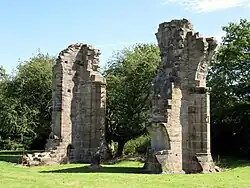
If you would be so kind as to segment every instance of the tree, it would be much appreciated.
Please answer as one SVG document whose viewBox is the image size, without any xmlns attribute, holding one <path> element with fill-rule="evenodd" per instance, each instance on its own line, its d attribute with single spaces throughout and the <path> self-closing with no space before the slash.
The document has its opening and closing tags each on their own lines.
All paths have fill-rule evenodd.
<svg viewBox="0 0 250 188">
<path fill-rule="evenodd" d="M 250 136 L 249 132 L 250 128 L 249 124 L 250 118 L 250 23 L 245 19 L 241 19 L 239 23 L 229 23 L 228 26 L 223 27 L 223 29 L 226 33 L 225 37 L 222 38 L 222 42 L 215 57 L 210 70 L 208 78 L 208 84 L 211 88 L 211 105 L 212 127 L 214 138 L 214 148 L 218 151 L 222 149 L 234 152 L 248 152 L 250 155 L 250 142 L 249 144 Z"/>
<path fill-rule="evenodd" d="M 6 75 L 6 70 L 2 67 L 4 66 L 0 66 L 0 101 L 2 101 L 4 96 L 3 95 L 5 87 L 6 81 L 8 77 L 7 73 Z"/>
<path fill-rule="evenodd" d="M 104 72 L 107 82 L 107 127 L 109 138 L 110 139 L 118 143 L 118 147 L 117 156 L 121 156 L 125 143 L 130 140 L 141 135 L 146 132 L 146 124 L 148 119 L 149 101 L 148 101 L 151 89 L 151 82 L 155 75 L 157 67 L 160 61 L 160 53 L 158 47 L 153 44 L 138 44 L 130 48 L 126 48 L 114 55 L 108 65 L 105 69 Z"/>
<path fill-rule="evenodd" d="M 6 79 L 8 75 L 7 75 L 6 71 L 3 66 L 0 66 L 0 82 L 1 82 Z"/>
<path fill-rule="evenodd" d="M 0 135 L 3 137 L 9 137 L 16 142 L 24 144 L 26 148 L 39 149 L 43 149 L 47 137 L 50 132 L 51 116 L 51 107 L 52 85 L 52 67 L 55 62 L 55 58 L 40 53 L 26 61 L 19 64 L 15 75 L 9 76 L 3 90 L 3 99 L 0 103 Z"/>
</svg>

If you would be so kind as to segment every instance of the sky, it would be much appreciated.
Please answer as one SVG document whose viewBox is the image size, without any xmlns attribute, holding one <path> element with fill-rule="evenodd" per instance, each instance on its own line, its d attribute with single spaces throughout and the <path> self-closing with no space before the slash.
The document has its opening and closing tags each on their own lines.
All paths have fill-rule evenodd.
<svg viewBox="0 0 250 188">
<path fill-rule="evenodd" d="M 102 53 L 100 57 L 101 63 L 103 67 L 115 50 L 119 50 L 124 47 L 132 45 L 136 43 L 156 43 L 156 39 L 155 34 L 160 23 L 174 19 L 188 18 L 194 26 L 195 30 L 199 32 L 204 36 L 213 36 L 219 39 L 224 34 L 221 28 L 232 21 L 238 21 L 242 18 L 250 19 L 250 0 L 105 0 L 27 0 L 0 0 L 0 65 L 4 66 L 8 73 L 15 69 L 19 62 L 25 61 L 39 52 L 56 55 L 72 43 L 86 43 L 91 44 L 100 49 Z"/>
</svg>

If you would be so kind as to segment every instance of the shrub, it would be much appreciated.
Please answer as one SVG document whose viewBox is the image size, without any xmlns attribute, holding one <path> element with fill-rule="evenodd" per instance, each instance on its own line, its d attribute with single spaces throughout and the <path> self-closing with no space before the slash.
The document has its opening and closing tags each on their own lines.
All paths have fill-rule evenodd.
<svg viewBox="0 0 250 188">
<path fill-rule="evenodd" d="M 22 149 L 23 145 L 14 141 L 10 140 L 0 140 L 0 150 L 18 150 Z"/>
<path fill-rule="evenodd" d="M 126 155 L 133 155 L 138 154 L 145 155 L 147 152 L 147 150 L 150 146 L 150 136 L 148 135 L 143 135 L 139 137 L 131 140 L 126 143 L 124 147 L 123 154 Z"/>
</svg>

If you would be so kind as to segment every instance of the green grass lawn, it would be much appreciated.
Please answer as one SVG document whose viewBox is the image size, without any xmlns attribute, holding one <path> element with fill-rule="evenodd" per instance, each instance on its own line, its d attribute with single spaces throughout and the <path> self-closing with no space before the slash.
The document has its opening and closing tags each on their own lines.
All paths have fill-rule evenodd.
<svg viewBox="0 0 250 188">
<path fill-rule="evenodd" d="M 230 169 L 223 172 L 211 174 L 197 174 L 167 175 L 156 175 L 139 173 L 143 164 L 139 162 L 124 161 L 114 165 L 105 165 L 102 169 L 94 171 L 87 168 L 87 165 L 79 164 L 59 165 L 53 166 L 31 167 L 25 167 L 11 163 L 16 161 L 18 153 L 4 152 L 0 152 L 0 188 L 62 188 L 66 187 L 81 188 L 98 188 L 98 187 L 102 188 L 123 187 L 127 188 L 134 187 L 157 188 L 155 187 L 174 188 L 178 187 L 191 188 L 219 187 L 232 188 L 236 187 L 243 188 L 250 188 L 250 164 L 243 161 L 236 163 L 231 163 Z"/>
</svg>

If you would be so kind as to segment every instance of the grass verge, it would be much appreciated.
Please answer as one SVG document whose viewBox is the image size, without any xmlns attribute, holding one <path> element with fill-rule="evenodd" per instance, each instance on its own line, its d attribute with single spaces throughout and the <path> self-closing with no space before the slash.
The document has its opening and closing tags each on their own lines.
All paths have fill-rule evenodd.
<svg viewBox="0 0 250 188">
<path fill-rule="evenodd" d="M 124 161 L 111 165 L 104 165 L 100 170 L 92 170 L 86 167 L 88 165 L 80 164 L 61 165 L 34 167 L 30 168 L 17 165 L 11 163 L 11 160 L 7 160 L 9 156 L 13 156 L 13 161 L 15 154 L 9 152 L 8 154 L 0 152 L 0 159 L 4 160 L 0 162 L 0 188 L 64 188 L 68 187 L 81 188 L 87 187 L 88 188 L 94 188 L 99 187 L 103 188 L 124 187 L 128 188 L 132 187 L 155 188 L 159 187 L 180 188 L 219 188 L 226 187 L 245 188 L 250 187 L 250 164 L 246 162 L 246 163 L 232 166 L 224 172 L 209 174 L 193 174 L 161 175 L 143 174 L 141 170 L 144 163 L 132 161 Z"/>
</svg>

